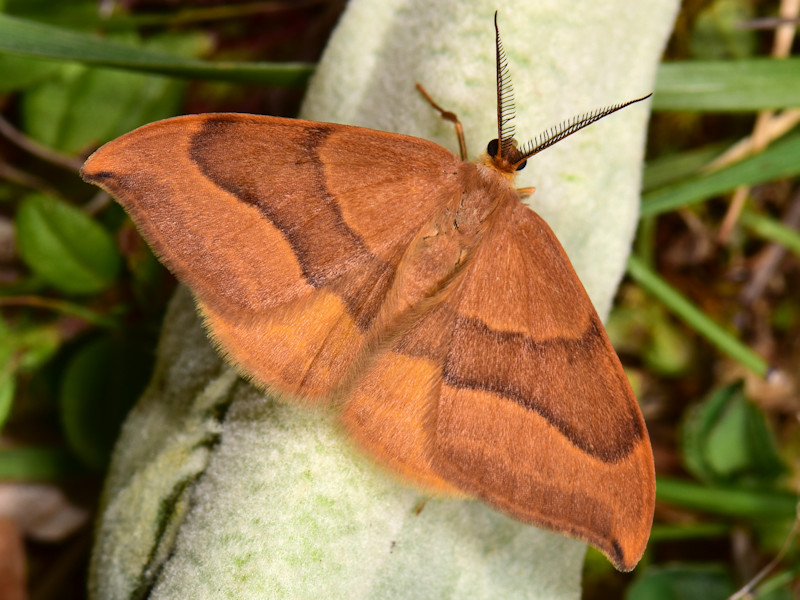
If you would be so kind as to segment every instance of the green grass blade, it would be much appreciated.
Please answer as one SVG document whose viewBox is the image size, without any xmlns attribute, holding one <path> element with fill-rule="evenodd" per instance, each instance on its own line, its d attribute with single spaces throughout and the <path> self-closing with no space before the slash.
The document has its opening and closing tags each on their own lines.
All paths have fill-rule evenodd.
<svg viewBox="0 0 800 600">
<path fill-rule="evenodd" d="M 782 519 L 795 517 L 798 500 L 795 494 L 785 492 L 735 488 L 714 487 L 677 479 L 658 477 L 657 482 L 657 500 L 684 507 L 732 517 Z"/>
<path fill-rule="evenodd" d="M 642 188 L 645 192 L 676 183 L 701 172 L 704 167 L 728 149 L 731 144 L 722 142 L 678 153 L 669 154 L 646 163 L 643 175 Z"/>
<path fill-rule="evenodd" d="M 769 368 L 767 362 L 731 334 L 709 318 L 698 308 L 644 264 L 642 260 L 632 255 L 628 261 L 628 273 L 637 284 L 654 296 L 699 333 L 725 353 L 762 377 L 767 375 Z"/>
<path fill-rule="evenodd" d="M 313 70 L 313 65 L 302 63 L 267 63 L 209 62 L 200 60 L 179 58 L 139 47 L 6 15 L 0 15 L 0 52 L 44 58 L 76 61 L 91 65 L 118 68 L 174 76 L 184 78 L 245 83 L 255 83 L 291 87 L 305 85 Z"/>
<path fill-rule="evenodd" d="M 800 255 L 800 232 L 772 218 L 758 214 L 749 210 L 745 210 L 741 213 L 739 221 L 742 225 L 760 237 L 781 244 L 789 250 Z"/>
<path fill-rule="evenodd" d="M 768 181 L 800 174 L 800 135 L 792 135 L 775 143 L 762 152 L 714 172 L 690 178 L 682 182 L 647 192 L 642 196 L 641 217 L 654 216 L 684 206 L 702 201 L 714 196 L 730 191 L 741 185 L 754 185 Z"/>
<path fill-rule="evenodd" d="M 741 112 L 794 107 L 800 107 L 800 58 L 778 59 L 757 58 L 744 60 L 714 61 L 682 61 L 662 64 L 658 71 L 653 102 L 653 111 L 737 111 Z"/>
<path fill-rule="evenodd" d="M 102 15 L 96 2 L 33 2 L 29 0 L 25 2 L 13 2 L 13 8 L 6 7 L 7 12 L 19 18 L 24 18 L 72 29 L 114 31 L 137 29 L 143 27 L 165 27 L 230 19 L 241 19 L 254 16 L 280 12 L 286 9 L 278 4 L 256 0 L 252 2 L 228 4 L 221 4 L 217 6 L 182 6 L 177 2 L 168 10 L 160 12 L 136 12 L 132 14 L 126 11 L 124 7 L 115 6 L 110 15 Z M 299 8 L 303 5 L 312 4 L 315 0 L 295 0 L 292 8 Z"/>
<path fill-rule="evenodd" d="M 724 523 L 689 523 L 676 525 L 672 524 L 654 524 L 651 529 L 650 542 L 656 542 L 721 537 L 729 535 L 731 530 L 731 525 Z"/>
</svg>

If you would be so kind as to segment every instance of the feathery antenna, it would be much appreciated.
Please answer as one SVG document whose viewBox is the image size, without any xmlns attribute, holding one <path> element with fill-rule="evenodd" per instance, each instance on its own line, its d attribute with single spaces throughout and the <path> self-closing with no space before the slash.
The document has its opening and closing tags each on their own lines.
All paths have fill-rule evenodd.
<svg viewBox="0 0 800 600">
<path fill-rule="evenodd" d="M 526 159 L 551 146 L 568 136 L 601 119 L 630 105 L 643 101 L 651 97 L 652 93 L 643 97 L 625 102 L 616 104 L 576 116 L 544 131 L 519 149 L 521 159 Z"/>
<path fill-rule="evenodd" d="M 500 36 L 498 25 L 498 14 L 496 10 L 494 17 L 494 22 L 496 33 L 496 54 L 497 86 L 498 138 L 500 146 L 500 155 L 505 156 L 511 147 L 515 131 L 515 127 L 512 122 L 515 115 L 514 97 L 513 88 L 508 68 L 507 60 Z"/>
<path fill-rule="evenodd" d="M 490 142 L 487 148 L 487 153 L 493 167 L 503 172 L 510 173 L 523 169 L 527 159 L 574 133 L 603 118 L 626 107 L 650 98 L 652 94 L 636 99 L 599 109 L 573 117 L 543 132 L 520 148 L 514 139 L 515 127 L 512 122 L 515 115 L 514 94 L 508 67 L 508 63 L 499 32 L 497 10 L 494 15 L 496 38 L 497 104 L 498 138 Z"/>
</svg>

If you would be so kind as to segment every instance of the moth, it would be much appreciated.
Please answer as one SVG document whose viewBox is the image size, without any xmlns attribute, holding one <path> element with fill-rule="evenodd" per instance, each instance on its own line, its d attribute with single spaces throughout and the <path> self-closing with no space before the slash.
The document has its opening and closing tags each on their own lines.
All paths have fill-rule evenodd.
<svg viewBox="0 0 800 600">
<path fill-rule="evenodd" d="M 343 427 L 376 459 L 412 483 L 437 492 L 476 496 L 512 517 L 586 541 L 601 550 L 619 570 L 632 570 L 644 551 L 653 518 L 655 487 L 653 460 L 648 435 L 634 395 L 595 310 L 559 242 L 546 223 L 520 200 L 533 190 L 516 190 L 513 177 L 532 156 L 593 122 L 644 98 L 588 113 L 565 122 L 520 148 L 513 137 L 513 92 L 495 15 L 498 136 L 476 162 L 468 162 L 459 120 L 424 94 L 442 117 L 456 123 L 462 157 L 424 139 L 336 124 L 241 114 L 210 114 L 178 117 L 146 125 L 103 146 L 88 159 L 81 172 L 85 180 L 106 189 L 121 203 L 158 256 L 193 292 L 209 332 L 227 358 L 258 385 L 307 402 L 337 402 Z"/>
</svg>

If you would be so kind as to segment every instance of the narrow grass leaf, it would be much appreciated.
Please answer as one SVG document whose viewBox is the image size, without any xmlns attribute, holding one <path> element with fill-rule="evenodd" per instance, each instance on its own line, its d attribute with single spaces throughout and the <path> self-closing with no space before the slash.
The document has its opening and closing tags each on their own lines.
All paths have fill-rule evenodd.
<svg viewBox="0 0 800 600">
<path fill-rule="evenodd" d="M 107 39 L 0 14 L 0 51 L 20 55 L 82 62 L 90 65 L 112 67 L 168 75 L 185 78 L 294 87 L 304 86 L 313 71 L 313 65 L 305 63 L 264 63 L 209 62 L 195 59 L 180 58 Z"/>
<path fill-rule="evenodd" d="M 800 135 L 795 134 L 773 144 L 764 151 L 715 172 L 690 178 L 683 182 L 650 191 L 642 195 L 641 216 L 653 216 L 708 199 L 708 198 L 728 192 L 741 185 L 755 185 L 773 180 L 800 174 Z"/>
<path fill-rule="evenodd" d="M 752 519 L 793 519 L 796 513 L 797 495 L 787 492 L 704 485 L 688 481 L 662 477 L 657 477 L 657 500 L 714 514 Z"/>
<path fill-rule="evenodd" d="M 751 231 L 756 235 L 763 238 L 782 245 L 796 254 L 800 255 L 800 232 L 772 218 L 754 212 L 746 209 L 741 213 L 739 222 L 746 228 Z"/>
<path fill-rule="evenodd" d="M 761 110 L 800 107 L 800 58 L 779 59 L 756 58 L 741 60 L 697 61 L 686 61 L 662 63 L 658 71 L 653 102 L 653 111 L 671 111 L 748 112 Z"/>
</svg>

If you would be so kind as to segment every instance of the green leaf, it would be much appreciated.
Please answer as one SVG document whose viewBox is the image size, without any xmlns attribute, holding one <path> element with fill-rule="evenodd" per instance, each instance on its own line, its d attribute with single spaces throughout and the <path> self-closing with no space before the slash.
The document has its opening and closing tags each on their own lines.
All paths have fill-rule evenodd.
<svg viewBox="0 0 800 600">
<path fill-rule="evenodd" d="M 148 75 L 116 70 L 91 68 L 73 63 L 61 63 L 57 74 L 26 92 L 20 101 L 25 132 L 42 144 L 66 153 L 76 153 L 118 136 L 148 122 L 172 116 L 178 111 L 185 86 L 184 82 L 160 76 Z M 205 37 L 195 35 L 173 35 L 150 38 L 144 48 L 168 48 L 179 54 L 199 53 L 205 45 Z M 135 36 L 128 34 L 125 38 L 142 46 Z"/>
<path fill-rule="evenodd" d="M 17 245 L 22 258 L 35 273 L 63 292 L 71 294 L 87 294 L 96 293 L 108 288 L 115 282 L 121 263 L 121 257 L 110 234 L 80 210 L 50 196 L 35 194 L 29 196 L 21 203 L 16 218 Z"/>
<path fill-rule="evenodd" d="M 640 356 L 649 371 L 666 376 L 677 376 L 693 366 L 692 334 L 685 328 L 676 323 L 662 304 L 653 302 L 640 288 L 630 286 L 621 296 L 621 301 L 612 311 L 605 327 L 612 344 L 618 352 Z"/>
<path fill-rule="evenodd" d="M 61 337 L 56 327 L 52 325 L 38 323 L 9 326 L 4 320 L 0 318 L 0 368 L 4 367 L 13 372 L 34 370 L 46 362 L 55 354 L 61 343 Z"/>
<path fill-rule="evenodd" d="M 0 366 L 0 431 L 10 415 L 16 390 L 16 385 L 14 375 L 12 369 Z"/>
<path fill-rule="evenodd" d="M 691 363 L 693 349 L 691 342 L 691 336 L 676 326 L 660 311 L 650 311 L 659 315 L 657 319 L 650 322 L 650 328 L 649 343 L 646 348 L 643 357 L 645 363 L 656 373 L 666 376 L 677 376 L 685 372 Z"/>
<path fill-rule="evenodd" d="M 81 467 L 65 448 L 49 447 L 21 447 L 15 448 L 0 449 L 0 480 L 8 481 L 13 480 L 22 481 L 59 479 L 84 473 Z"/>
<path fill-rule="evenodd" d="M 761 153 L 749 157 L 712 173 L 696 176 L 679 183 L 647 192 L 642 196 L 641 217 L 653 216 L 688 205 L 706 200 L 711 197 L 728 192 L 741 185 L 755 185 L 780 178 L 794 176 L 800 174 L 800 135 L 795 134 L 776 142 Z M 800 62 L 796 67 L 800 70 Z"/>
<path fill-rule="evenodd" d="M 665 567 L 649 567 L 629 588 L 625 596 L 626 600 L 721 600 L 730 596 L 736 590 L 732 579 L 726 568 L 720 565 L 670 565 Z"/>
<path fill-rule="evenodd" d="M 11 341 L 11 329 L 0 313 L 0 366 L 8 366 L 11 361 L 15 348 L 15 344 Z"/>
<path fill-rule="evenodd" d="M 735 383 L 714 392 L 705 400 L 694 407 L 687 415 L 682 428 L 682 447 L 684 460 L 688 470 L 699 479 L 714 483 L 740 481 L 763 484 L 769 483 L 784 472 L 785 468 L 779 456 L 776 443 L 763 415 L 744 395 L 742 383 Z"/>
<path fill-rule="evenodd" d="M 73 356 L 65 370 L 60 393 L 60 406 L 62 425 L 69 446 L 84 463 L 98 471 L 106 466 L 123 420 L 146 384 L 152 366 L 151 356 L 138 349 L 138 345 L 117 340 L 110 337 L 104 337 L 86 344 Z"/>
<path fill-rule="evenodd" d="M 176 57 L 168 54 L 105 39 L 6 15 L 0 15 L 0 51 L 21 55 L 83 62 L 88 65 L 112 67 L 187 78 L 262 84 L 292 87 L 305 85 L 313 70 L 313 65 L 302 63 L 257 63 L 211 62 Z"/>
<path fill-rule="evenodd" d="M 0 54 L 0 72 L 2 76 L 0 80 L 0 93 L 4 93 L 24 89 L 47 78 L 57 71 L 62 67 L 62 63 L 37 58 Z"/>
<path fill-rule="evenodd" d="M 774 440 L 760 411 L 741 394 L 737 394 L 727 404 L 715 423 L 706 423 L 707 428 L 704 452 L 708 464 L 719 480 L 731 479 L 746 474 L 753 478 L 770 480 L 781 474 L 784 470 L 779 458 Z"/>
<path fill-rule="evenodd" d="M 705 445 L 708 429 L 712 428 L 717 417 L 731 397 L 740 392 L 740 385 L 735 385 L 718 390 L 703 402 L 687 413 L 681 432 L 681 442 L 683 462 L 689 472 L 701 481 L 710 482 L 715 481 L 715 475 L 712 468 L 707 463 L 705 451 Z"/>
<path fill-rule="evenodd" d="M 61 346 L 62 340 L 61 335 L 56 326 L 49 324 L 33 323 L 8 332 L 8 341 L 14 345 L 18 370 L 32 372 L 50 360 Z"/>
<path fill-rule="evenodd" d="M 20 373 L 33 372 L 52 358 L 61 345 L 61 336 L 56 327 L 48 324 L 35 323 L 31 325 L 24 323 L 10 326 L 0 317 L 0 431 L 11 414 L 17 388 L 16 379 Z"/>
<path fill-rule="evenodd" d="M 778 59 L 759 58 L 755 59 L 720 61 L 684 61 L 661 64 L 657 76 L 652 108 L 656 111 L 677 111 L 748 112 L 768 109 L 791 108 L 800 106 L 800 58 Z"/>
</svg>

